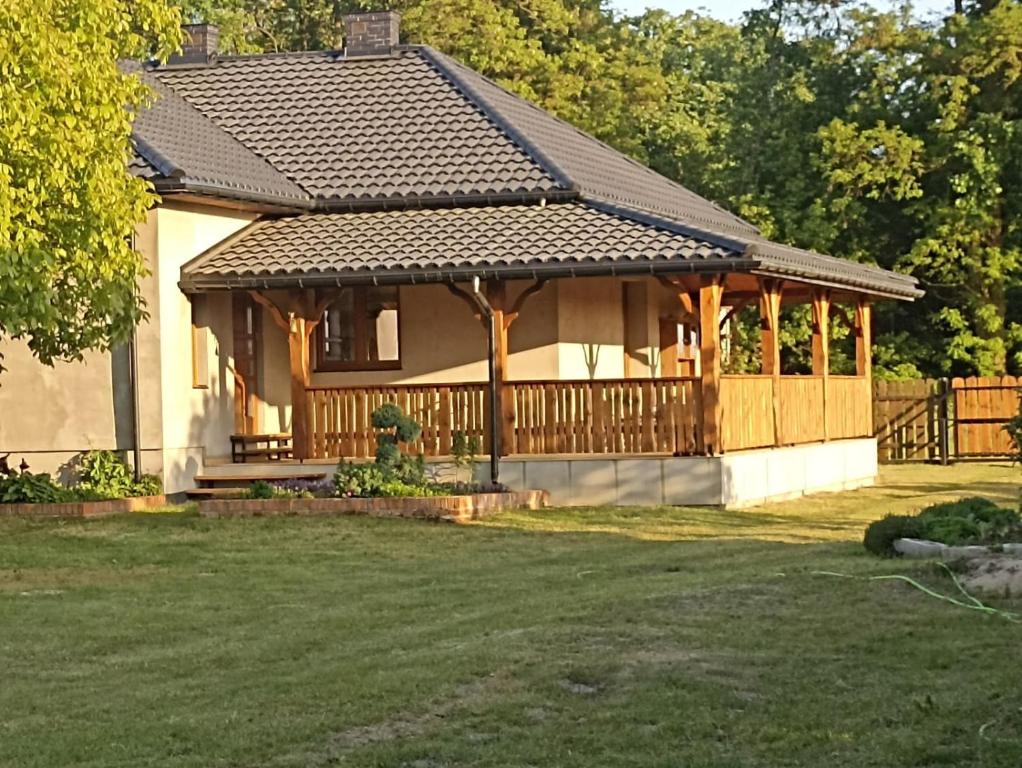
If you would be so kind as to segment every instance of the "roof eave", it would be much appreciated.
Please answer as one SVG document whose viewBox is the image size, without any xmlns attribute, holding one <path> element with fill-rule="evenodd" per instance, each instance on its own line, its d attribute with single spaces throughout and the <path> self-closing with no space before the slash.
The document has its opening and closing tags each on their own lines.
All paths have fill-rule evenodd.
<svg viewBox="0 0 1022 768">
<path fill-rule="evenodd" d="M 310 198 L 291 197 L 269 192 L 239 188 L 210 181 L 203 181 L 186 178 L 152 180 L 157 193 L 164 195 L 183 193 L 269 205 L 279 208 L 284 212 L 303 213 L 313 209 L 314 201 Z"/>
<path fill-rule="evenodd" d="M 751 270 L 758 264 L 755 260 L 739 257 L 723 257 L 710 259 L 692 260 L 671 259 L 638 261 L 541 264 L 463 266 L 431 269 L 401 270 L 380 270 L 237 276 L 186 276 L 184 266 L 179 286 L 186 293 L 233 290 L 332 287 L 365 284 L 404 284 L 408 285 L 465 282 L 477 277 L 481 279 L 539 279 L 633 275 L 716 274 Z"/>
</svg>

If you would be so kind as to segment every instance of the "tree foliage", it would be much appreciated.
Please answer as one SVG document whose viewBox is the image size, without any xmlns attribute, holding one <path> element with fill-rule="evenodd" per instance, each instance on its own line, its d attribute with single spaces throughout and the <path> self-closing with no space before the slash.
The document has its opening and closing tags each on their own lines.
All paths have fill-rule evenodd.
<svg viewBox="0 0 1022 768">
<path fill-rule="evenodd" d="M 734 25 L 689 12 L 676 17 L 656 9 L 634 18 L 616 16 L 601 0 L 401 0 L 394 2 L 327 0 L 180 0 L 186 13 L 222 23 L 227 45 L 242 51 L 337 47 L 342 43 L 342 14 L 391 7 L 402 12 L 404 38 L 441 48 L 522 95 L 754 222 L 769 238 L 911 273 L 919 277 L 928 295 L 915 306 L 883 304 L 875 324 L 878 375 L 958 375 L 1022 370 L 1022 275 L 1020 223 L 1022 148 L 1019 115 L 1022 101 L 1022 6 L 1017 0 L 949 0 L 945 15 L 921 19 L 907 2 L 893 10 L 878 10 L 857 0 L 767 0 Z M 805 365 L 806 312 L 787 313 L 782 341 L 789 370 Z"/>
<path fill-rule="evenodd" d="M 179 44 L 179 12 L 160 0 L 8 0 L 0 5 L 0 338 L 24 339 L 42 362 L 78 358 L 86 348 L 106 348 L 125 338 L 144 313 L 137 286 L 145 268 L 141 256 L 131 247 L 131 233 L 155 199 L 145 183 L 126 174 L 132 113 L 147 97 L 141 79 L 118 69 L 118 60 L 165 56 Z"/>
</svg>

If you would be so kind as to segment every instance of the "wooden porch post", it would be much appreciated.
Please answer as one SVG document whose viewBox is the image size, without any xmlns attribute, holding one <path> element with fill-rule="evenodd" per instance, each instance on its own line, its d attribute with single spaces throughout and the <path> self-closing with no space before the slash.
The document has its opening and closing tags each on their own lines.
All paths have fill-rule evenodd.
<svg viewBox="0 0 1022 768">
<path fill-rule="evenodd" d="M 288 326 L 288 336 L 292 413 L 292 438 L 294 457 L 299 460 L 310 458 L 312 454 L 308 426 L 308 412 L 306 391 L 309 384 L 310 357 L 309 350 L 309 336 L 316 325 L 290 312 Z"/>
<path fill-rule="evenodd" d="M 871 378 L 871 345 L 872 339 L 871 316 L 871 306 L 865 297 L 860 296 L 857 301 L 855 316 L 855 339 L 856 361 L 856 375 Z"/>
<path fill-rule="evenodd" d="M 702 398 L 702 425 L 699 449 L 709 455 L 720 453 L 724 447 L 720 443 L 722 412 L 720 396 L 721 355 L 719 318 L 724 288 L 724 275 L 711 275 L 703 278 L 699 290 L 699 307 L 701 380 Z"/>
<path fill-rule="evenodd" d="M 310 337 L 322 318 L 323 314 L 336 297 L 336 291 L 329 292 L 316 303 L 313 291 L 289 291 L 287 308 L 283 309 L 266 295 L 258 291 L 249 292 L 254 301 L 267 308 L 275 323 L 287 333 L 289 353 L 292 415 L 292 441 L 294 457 L 300 461 L 313 457 L 313 446 L 310 438 L 307 388 L 310 382 Z"/>
<path fill-rule="evenodd" d="M 678 345 L 678 323 L 677 318 L 670 316 L 661 316 L 659 320 L 659 342 L 661 375 L 666 378 L 678 376 L 678 361 L 679 354 Z"/>
<path fill-rule="evenodd" d="M 514 432 L 514 402 L 507 391 L 508 349 L 509 328 L 514 319 L 506 311 L 506 284 L 502 282 L 487 282 L 486 289 L 487 298 L 494 312 L 494 333 L 496 392 L 496 401 L 493 405 L 499 415 L 500 432 L 499 443 L 496 436 L 490 437 L 495 445 L 499 445 L 500 455 L 507 455 L 513 442 Z"/>
<path fill-rule="evenodd" d="M 782 445 L 780 413 L 780 400 L 781 374 L 779 314 L 782 299 L 783 283 L 779 280 L 760 280 L 761 349 L 762 363 L 762 374 L 772 375 L 772 400 L 774 439 L 774 445 Z"/>
<path fill-rule="evenodd" d="M 812 374 L 823 377 L 823 428 L 824 440 L 829 439 L 828 418 L 829 384 L 829 370 L 830 366 L 829 351 L 829 319 L 831 300 L 830 291 L 819 289 L 813 292 L 812 313 L 813 317 L 812 354 Z"/>
<path fill-rule="evenodd" d="M 485 288 L 486 300 L 493 312 L 495 357 L 494 364 L 496 401 L 493 405 L 500 417 L 500 436 L 490 435 L 491 446 L 497 445 L 501 455 L 507 455 L 509 447 L 514 446 L 515 404 L 508 390 L 507 382 L 508 360 L 508 340 L 510 327 L 517 320 L 526 301 L 546 285 L 546 279 L 537 279 L 534 283 L 523 290 L 508 308 L 506 285 L 503 281 L 488 281 Z M 472 294 L 453 284 L 447 284 L 449 290 L 468 304 L 476 318 L 488 329 L 489 322 Z"/>
</svg>

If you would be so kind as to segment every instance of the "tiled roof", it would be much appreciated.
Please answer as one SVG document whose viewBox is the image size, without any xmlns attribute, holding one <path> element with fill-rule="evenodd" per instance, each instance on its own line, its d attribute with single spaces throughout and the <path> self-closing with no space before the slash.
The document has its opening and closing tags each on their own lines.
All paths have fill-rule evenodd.
<svg viewBox="0 0 1022 768">
<path fill-rule="evenodd" d="M 919 295 L 914 279 L 766 241 L 752 225 L 545 112 L 449 58 L 423 46 L 405 46 L 383 56 L 348 58 L 334 51 L 225 57 L 206 63 L 158 68 L 144 73 L 160 97 L 135 120 L 133 173 L 153 180 L 159 192 L 190 191 L 270 204 L 278 211 L 301 215 L 260 223 L 187 266 L 182 283 L 193 287 L 240 280 L 325 279 L 382 271 L 393 277 L 424 271 L 556 269 L 568 265 L 612 271 L 624 265 L 647 265 L 650 271 L 711 265 L 787 275 L 819 284 L 853 286 L 879 294 L 906 297 Z"/>
<path fill-rule="evenodd" d="M 751 224 L 631 159 L 576 128 L 504 89 L 474 71 L 427 47 L 423 52 L 501 123 L 510 126 L 536 151 L 559 170 L 585 197 L 604 200 L 636 209 L 654 212 L 680 222 L 722 233 L 752 235 L 758 231 Z"/>
<path fill-rule="evenodd" d="M 456 270 L 540 272 L 551 267 L 582 269 L 596 264 L 641 265 L 647 270 L 650 263 L 745 261 L 734 250 L 631 220 L 578 203 L 565 203 L 547 206 L 533 205 L 415 209 L 352 213 L 318 213 L 266 220 L 253 226 L 237 237 L 197 258 L 182 268 L 183 282 L 198 289 L 207 281 L 218 283 L 248 281 L 261 285 L 270 279 L 300 275 L 307 284 L 366 275 L 379 280 L 385 273 L 404 277 Z"/>
<path fill-rule="evenodd" d="M 558 186 L 542 166 L 508 139 L 474 104 L 464 98 L 418 50 L 406 50 L 391 57 L 345 59 L 329 52 L 225 58 L 212 66 L 154 70 L 153 74 L 237 140 L 272 163 L 275 168 L 316 197 L 341 201 L 550 192 Z"/>
<path fill-rule="evenodd" d="M 299 187 L 278 172 L 268 163 L 203 115 L 199 111 L 152 75 L 144 74 L 143 78 L 156 94 L 152 105 L 138 114 L 134 122 L 133 142 L 137 158 L 133 164 L 146 178 L 160 178 L 164 185 L 189 185 L 192 189 L 229 196 L 240 192 L 252 197 L 295 202 L 309 199 L 308 195 Z M 145 160 L 141 166 L 137 160 Z"/>
</svg>

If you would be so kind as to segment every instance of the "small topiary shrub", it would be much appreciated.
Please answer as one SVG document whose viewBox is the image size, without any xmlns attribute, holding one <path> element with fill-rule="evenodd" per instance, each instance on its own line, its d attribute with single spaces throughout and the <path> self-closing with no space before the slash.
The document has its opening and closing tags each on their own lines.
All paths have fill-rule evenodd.
<svg viewBox="0 0 1022 768">
<path fill-rule="evenodd" d="M 918 517 L 890 515 L 882 519 L 871 523 L 866 530 L 863 543 L 867 551 L 879 556 L 892 557 L 897 555 L 893 545 L 896 540 L 902 538 L 921 538 L 923 527 Z"/>
</svg>

